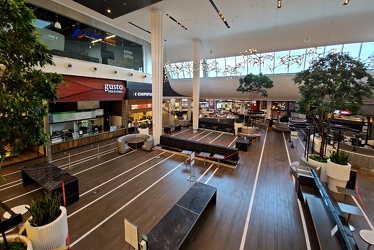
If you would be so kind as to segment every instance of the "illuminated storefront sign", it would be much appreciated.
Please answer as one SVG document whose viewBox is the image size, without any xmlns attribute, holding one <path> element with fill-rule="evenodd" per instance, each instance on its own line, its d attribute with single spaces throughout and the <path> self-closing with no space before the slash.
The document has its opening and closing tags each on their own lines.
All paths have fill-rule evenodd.
<svg viewBox="0 0 374 250">
<path fill-rule="evenodd" d="M 79 27 L 78 25 L 77 27 L 73 34 L 72 35 L 73 37 L 77 37 L 80 39 L 84 37 L 86 37 L 90 39 L 95 40 L 93 42 L 103 41 L 114 45 L 116 44 L 116 41 L 115 40 L 108 37 L 104 37 L 100 35 L 90 32 L 82 32 Z"/>
<path fill-rule="evenodd" d="M 144 109 L 148 109 L 152 108 L 152 104 L 133 104 L 135 105 L 131 105 L 131 110 Z"/>
<path fill-rule="evenodd" d="M 104 87 L 104 91 L 110 93 L 123 93 L 123 91 L 124 87 L 122 85 L 118 84 L 105 84 Z"/>
</svg>

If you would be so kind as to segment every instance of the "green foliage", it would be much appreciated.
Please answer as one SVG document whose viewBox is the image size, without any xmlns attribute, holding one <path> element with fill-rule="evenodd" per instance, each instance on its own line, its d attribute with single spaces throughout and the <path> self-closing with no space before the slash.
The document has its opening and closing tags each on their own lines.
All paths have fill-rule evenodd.
<svg viewBox="0 0 374 250">
<path fill-rule="evenodd" d="M 301 97 L 297 102 L 298 112 L 313 118 L 313 122 L 322 138 L 320 150 L 320 159 L 324 154 L 324 148 L 326 144 L 326 137 L 331 128 L 331 119 L 335 110 L 350 110 L 353 114 L 357 114 L 363 104 L 364 98 L 372 98 L 374 87 L 374 79 L 367 71 L 365 67 L 361 62 L 350 57 L 348 54 L 342 52 L 340 53 L 331 53 L 322 58 L 318 58 L 312 62 L 309 68 L 296 74 L 293 80 L 298 86 Z"/>
<path fill-rule="evenodd" d="M 236 118 L 235 121 L 235 123 L 243 123 L 243 120 L 239 118 Z"/>
<path fill-rule="evenodd" d="M 332 151 L 330 155 L 330 161 L 337 164 L 344 165 L 348 165 L 349 161 L 348 162 L 349 155 L 340 150 L 341 151 Z"/>
<path fill-rule="evenodd" d="M 53 65 L 52 56 L 50 52 L 46 46 L 37 40 L 38 36 L 35 28 L 33 24 L 35 17 L 32 11 L 26 6 L 24 0 L 0 0 L 0 13 L 2 17 L 0 21 L 0 121 L 0 161 L 4 160 L 6 151 L 4 148 L 9 145 L 12 150 L 12 155 L 18 155 L 27 147 L 33 145 L 39 146 L 46 145 L 48 137 L 44 130 L 44 122 L 43 118 L 47 116 L 48 112 L 48 102 L 54 102 L 57 98 L 57 93 L 58 85 L 63 82 L 62 76 L 56 73 L 47 73 L 39 70 L 47 65 Z"/>
<path fill-rule="evenodd" d="M 9 250 L 25 250 L 26 248 L 25 244 L 19 240 L 19 238 L 14 239 L 16 240 L 8 241 L 8 244 Z M 8 250 L 8 247 L 7 249 L 4 242 L 3 242 L 1 243 L 0 244 L 0 250 Z"/>
<path fill-rule="evenodd" d="M 237 88 L 237 92 L 247 93 L 249 94 L 251 98 L 262 97 L 268 97 L 267 90 L 273 87 L 273 81 L 271 81 L 267 76 L 263 76 L 261 72 L 259 75 L 254 75 L 251 73 L 242 78 L 239 79 L 239 87 Z"/>
<path fill-rule="evenodd" d="M 143 121 L 140 125 L 140 128 L 144 129 L 148 128 L 148 123 L 144 122 Z"/>
<path fill-rule="evenodd" d="M 31 201 L 30 207 L 28 210 L 32 216 L 29 220 L 30 224 L 35 227 L 43 226 L 52 222 L 62 213 L 60 208 L 62 196 L 60 193 L 52 192 L 48 192 L 50 193 L 45 193 L 45 195 L 36 199 Z"/>
<path fill-rule="evenodd" d="M 287 122 L 288 124 L 289 118 L 288 116 L 281 116 L 280 118 L 280 122 Z"/>
<path fill-rule="evenodd" d="M 326 157 L 320 158 L 319 154 L 310 154 L 308 157 L 313 160 L 324 163 L 327 163 L 328 158 Z"/>
</svg>

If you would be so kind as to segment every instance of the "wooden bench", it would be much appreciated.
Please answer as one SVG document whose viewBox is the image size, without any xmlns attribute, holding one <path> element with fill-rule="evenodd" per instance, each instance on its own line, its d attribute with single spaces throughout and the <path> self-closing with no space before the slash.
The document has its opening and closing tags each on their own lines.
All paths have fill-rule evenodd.
<svg viewBox="0 0 374 250">
<path fill-rule="evenodd" d="M 314 169 L 311 169 L 311 175 L 297 174 L 296 187 L 298 198 L 304 202 L 309 210 L 317 237 L 320 249 L 359 249 L 346 220 L 343 214 L 333 196 L 329 192 L 329 191 L 320 181 Z M 338 228 L 337 231 L 332 237 L 331 232 L 334 227 Z"/>
<path fill-rule="evenodd" d="M 147 235 L 149 249 L 179 249 L 197 221 L 209 203 L 216 204 L 216 193 L 217 189 L 208 185 L 198 182 L 196 182 L 176 204 L 168 212 L 153 228 Z"/>
<path fill-rule="evenodd" d="M 23 184 L 25 186 L 30 184 L 34 182 L 40 185 L 44 189 L 49 192 L 58 192 L 62 194 L 62 181 L 64 184 L 65 193 L 66 201 L 66 206 L 74 202 L 79 200 L 79 190 L 78 179 L 66 172 L 50 163 L 46 162 L 41 162 L 29 166 L 23 167 L 21 171 Z M 63 199 L 62 202 L 63 205 Z"/>
</svg>

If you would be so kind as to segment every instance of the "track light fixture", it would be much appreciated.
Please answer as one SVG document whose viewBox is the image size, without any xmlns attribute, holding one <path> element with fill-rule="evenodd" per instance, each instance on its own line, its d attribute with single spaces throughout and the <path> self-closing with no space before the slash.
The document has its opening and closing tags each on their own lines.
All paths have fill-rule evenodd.
<svg viewBox="0 0 374 250">
<path fill-rule="evenodd" d="M 148 76 L 146 75 L 141 76 L 144 78 L 145 78 Z"/>
<path fill-rule="evenodd" d="M 171 16 L 172 15 L 166 14 L 167 18 L 168 17 L 176 23 L 181 27 L 186 30 L 188 29 L 182 24 Z"/>
<path fill-rule="evenodd" d="M 282 0 L 277 0 L 277 7 L 278 9 L 282 7 Z"/>
<path fill-rule="evenodd" d="M 128 73 L 129 78 L 130 77 L 133 76 L 133 73 L 129 72 L 131 73 Z"/>
<path fill-rule="evenodd" d="M 227 28 L 231 28 L 230 27 L 223 15 L 221 11 L 219 11 L 217 7 L 213 1 L 214 0 L 209 0 L 211 4 L 218 14 L 222 21 L 223 21 Z"/>
<path fill-rule="evenodd" d="M 344 0 L 344 1 L 343 5 L 347 5 L 350 1 L 351 0 Z"/>
</svg>

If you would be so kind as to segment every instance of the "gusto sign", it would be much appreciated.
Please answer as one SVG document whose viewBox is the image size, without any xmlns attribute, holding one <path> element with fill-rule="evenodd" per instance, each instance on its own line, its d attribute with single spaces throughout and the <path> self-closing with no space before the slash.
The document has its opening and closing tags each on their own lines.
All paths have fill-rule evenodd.
<svg viewBox="0 0 374 250">
<path fill-rule="evenodd" d="M 120 84 L 104 84 L 104 91 L 110 93 L 123 93 L 123 89 L 124 87 Z"/>
</svg>

